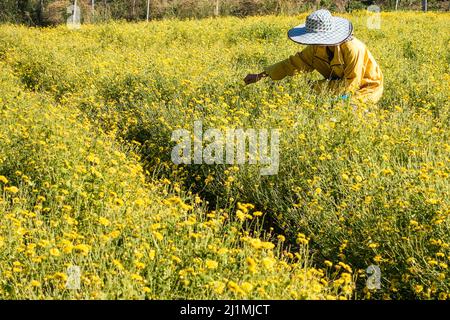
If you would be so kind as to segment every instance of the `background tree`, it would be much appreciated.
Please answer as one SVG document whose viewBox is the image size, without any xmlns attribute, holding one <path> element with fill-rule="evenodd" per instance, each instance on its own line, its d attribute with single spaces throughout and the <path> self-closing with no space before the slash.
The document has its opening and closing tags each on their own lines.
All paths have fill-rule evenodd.
<svg viewBox="0 0 450 320">
<path fill-rule="evenodd" d="M 382 10 L 394 10 L 398 2 L 398 10 L 422 10 L 422 0 L 305 0 L 150 0 L 149 19 L 158 19 L 167 17 L 188 18 L 200 18 L 221 15 L 232 15 L 241 16 L 271 14 L 294 14 L 308 10 L 324 7 L 334 11 L 343 12 L 366 8 L 370 5 L 375 4 L 380 6 Z M 42 25 L 50 25 L 64 23 L 67 15 L 66 9 L 74 0 L 0 0 L 0 22 L 20 23 L 33 26 Z M 147 19 L 147 0 L 77 0 L 82 10 L 82 19 L 83 23 L 93 22 L 95 17 L 95 23 L 111 19 L 124 19 L 130 21 L 139 21 Z M 449 0 L 427 0 L 428 10 L 449 10 Z M 92 8 L 95 3 L 95 12 Z"/>
</svg>

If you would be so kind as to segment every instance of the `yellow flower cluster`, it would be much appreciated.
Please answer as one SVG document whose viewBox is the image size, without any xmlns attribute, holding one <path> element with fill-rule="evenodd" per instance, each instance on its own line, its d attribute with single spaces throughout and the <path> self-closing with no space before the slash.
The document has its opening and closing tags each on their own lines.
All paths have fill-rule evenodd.
<svg viewBox="0 0 450 320">
<path fill-rule="evenodd" d="M 308 253 L 304 251 L 296 262 L 271 243 L 264 232 L 255 233 L 250 237 L 239 219 L 230 219 L 232 209 L 209 211 L 199 196 L 182 190 L 175 180 L 148 181 L 138 153 L 116 138 L 92 123 L 81 110 L 68 108 L 55 102 L 51 95 L 43 95 L 25 90 L 6 64 L 0 62 L 2 68 L 0 87 L 9 89 L 0 93 L 0 147 L 0 299 L 52 298 L 97 299 L 126 298 L 130 299 L 219 298 L 286 298 L 285 291 L 288 285 L 290 294 L 287 298 L 349 298 L 350 292 L 345 291 L 345 285 L 331 286 L 323 284 L 329 279 L 308 263 Z M 250 204 L 240 204 L 239 208 L 252 220 L 263 215 Z M 78 280 L 79 288 L 70 287 Z"/>
<path fill-rule="evenodd" d="M 306 82 L 318 78 L 316 74 L 286 79 L 279 83 L 268 81 L 244 88 L 241 80 L 245 74 L 295 53 L 302 48 L 285 39 L 285 31 L 304 17 L 257 17 L 239 20 L 224 18 L 195 21 L 160 21 L 149 24 L 109 23 L 97 26 L 87 25 L 75 32 L 67 32 L 64 26 L 51 29 L 29 29 L 12 26 L 0 26 L 0 264 L 0 298 L 252 298 L 335 299 L 355 297 L 380 298 L 449 298 L 450 220 L 450 95 L 450 76 L 448 68 L 448 13 L 381 13 L 382 29 L 366 29 L 366 12 L 356 12 L 349 16 L 355 27 L 355 35 L 368 45 L 385 75 L 385 93 L 378 106 L 333 102 L 328 93 L 316 97 Z M 260 165 L 175 165 L 171 160 L 171 133 L 176 129 L 192 129 L 193 121 L 201 119 L 205 128 L 226 128 L 280 129 L 280 169 L 276 176 L 260 177 Z M 380 267 L 381 292 L 364 289 L 371 264 Z M 67 290 L 73 266 L 80 266 L 81 290 Z"/>
</svg>

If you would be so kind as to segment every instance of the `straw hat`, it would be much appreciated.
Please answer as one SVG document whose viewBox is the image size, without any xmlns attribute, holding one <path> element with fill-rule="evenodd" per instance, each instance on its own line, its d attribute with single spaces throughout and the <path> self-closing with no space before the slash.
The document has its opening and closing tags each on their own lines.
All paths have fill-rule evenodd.
<svg viewBox="0 0 450 320">
<path fill-rule="evenodd" d="M 351 22 L 346 19 L 338 17 L 333 17 L 329 11 L 324 9 L 320 9 L 310 14 L 307 18 L 306 23 L 297 26 L 288 31 L 288 37 L 293 41 L 297 43 L 309 45 L 337 45 L 343 42 L 352 34 L 353 28 Z"/>
</svg>

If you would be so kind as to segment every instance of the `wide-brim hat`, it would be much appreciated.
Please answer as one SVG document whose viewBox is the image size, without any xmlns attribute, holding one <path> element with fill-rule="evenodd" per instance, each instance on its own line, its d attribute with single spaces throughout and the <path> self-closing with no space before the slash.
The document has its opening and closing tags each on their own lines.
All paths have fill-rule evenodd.
<svg viewBox="0 0 450 320">
<path fill-rule="evenodd" d="M 353 28 L 352 23 L 347 19 L 339 17 L 333 17 L 328 10 L 321 9 L 314 12 L 309 15 L 306 20 L 306 23 L 296 26 L 288 31 L 288 37 L 293 41 L 300 44 L 313 45 L 337 45 L 343 42 L 352 34 Z"/>
</svg>

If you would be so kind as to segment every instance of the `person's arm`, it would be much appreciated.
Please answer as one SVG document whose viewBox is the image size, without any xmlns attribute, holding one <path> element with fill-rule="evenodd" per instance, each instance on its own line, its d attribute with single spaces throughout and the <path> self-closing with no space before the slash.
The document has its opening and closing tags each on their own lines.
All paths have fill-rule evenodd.
<svg viewBox="0 0 450 320">
<path fill-rule="evenodd" d="M 249 74 L 244 78 L 244 82 L 248 85 L 249 84 L 255 83 L 259 81 L 263 78 L 267 77 L 269 75 L 264 71 L 258 74 Z"/>
<path fill-rule="evenodd" d="M 298 53 L 289 57 L 288 59 L 281 61 L 268 67 L 264 68 L 264 72 L 257 74 L 250 74 L 243 80 L 248 84 L 256 82 L 267 76 L 274 80 L 280 80 L 288 76 L 292 76 L 298 72 L 310 72 L 314 70 L 312 66 L 312 59 L 314 54 L 312 46 L 305 47 L 305 49 Z"/>
<path fill-rule="evenodd" d="M 280 80 L 288 76 L 292 76 L 299 72 L 312 72 L 314 69 L 312 65 L 312 62 L 314 54 L 312 46 L 309 46 L 300 52 L 296 54 L 291 56 L 287 59 L 267 67 L 264 70 L 269 76 L 272 80 Z"/>
</svg>

